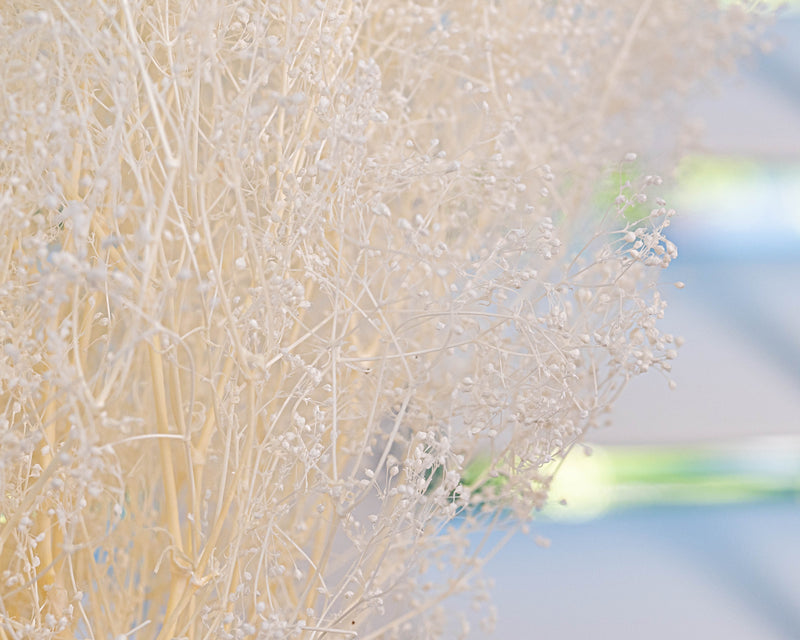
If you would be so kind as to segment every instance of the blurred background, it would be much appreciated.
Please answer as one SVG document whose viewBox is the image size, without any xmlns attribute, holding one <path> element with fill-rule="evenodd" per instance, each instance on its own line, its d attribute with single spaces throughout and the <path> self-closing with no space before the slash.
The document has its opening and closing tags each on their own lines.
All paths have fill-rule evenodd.
<svg viewBox="0 0 800 640">
<path fill-rule="evenodd" d="M 589 434 L 592 456 L 575 450 L 561 470 L 552 497 L 568 504 L 551 507 L 533 526 L 539 543 L 520 535 L 487 565 L 499 618 L 493 639 L 639 639 L 708 638 L 776 640 L 800 638 L 800 262 L 800 11 L 786 11 L 768 34 L 774 49 L 745 61 L 738 77 L 721 81 L 716 93 L 692 102 L 691 115 L 706 122 L 697 153 L 683 162 L 670 204 L 682 214 L 674 222 L 671 235 L 681 254 L 666 273 L 663 291 L 669 305 L 662 329 L 686 338 L 673 372 L 678 388 L 671 392 L 663 375 L 653 373 L 632 381 L 611 416 L 612 425 Z M 687 283 L 682 291 L 668 285 L 676 280 Z"/>
</svg>

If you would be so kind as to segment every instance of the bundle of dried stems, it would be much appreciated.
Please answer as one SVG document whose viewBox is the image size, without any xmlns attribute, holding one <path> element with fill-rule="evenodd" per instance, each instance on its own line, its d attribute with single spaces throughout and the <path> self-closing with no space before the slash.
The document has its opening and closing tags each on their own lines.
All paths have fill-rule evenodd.
<svg viewBox="0 0 800 640">
<path fill-rule="evenodd" d="M 551 466 L 599 419 L 630 377 L 653 368 L 668 374 L 678 341 L 656 326 L 665 306 L 654 275 L 677 254 L 663 233 L 673 213 L 658 196 L 659 177 L 642 175 L 629 148 L 643 140 L 693 83 L 737 57 L 750 40 L 751 20 L 743 11 L 718 11 L 713 2 L 490 0 L 8 0 L 0 21 L 0 405 L 0 638 L 261 638 L 432 638 L 470 631 L 454 622 L 445 599 L 472 587 L 482 599 L 479 568 L 495 547 L 475 533 L 522 528 L 546 498 Z"/>
</svg>

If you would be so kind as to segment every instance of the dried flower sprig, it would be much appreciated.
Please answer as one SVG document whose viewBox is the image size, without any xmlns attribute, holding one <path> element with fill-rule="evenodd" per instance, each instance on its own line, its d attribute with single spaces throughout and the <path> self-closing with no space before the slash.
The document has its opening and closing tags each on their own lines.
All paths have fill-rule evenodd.
<svg viewBox="0 0 800 640">
<path fill-rule="evenodd" d="M 546 499 L 550 477 L 544 463 L 566 452 L 604 413 L 630 377 L 654 368 L 668 374 L 678 341 L 657 328 L 665 306 L 653 274 L 677 255 L 664 232 L 673 213 L 655 194 L 661 179 L 619 180 L 616 200 L 598 206 L 598 186 L 631 145 L 652 130 L 656 111 L 708 71 L 737 57 L 750 29 L 749 17 L 705 2 L 679 3 L 424 2 L 253 0 L 189 2 L 46 0 L 8 3 L 0 21 L 0 278 L 0 402 L 0 638 L 434 638 L 451 629 L 445 599 L 477 584 L 480 566 L 492 551 L 473 532 L 522 525 Z"/>
</svg>

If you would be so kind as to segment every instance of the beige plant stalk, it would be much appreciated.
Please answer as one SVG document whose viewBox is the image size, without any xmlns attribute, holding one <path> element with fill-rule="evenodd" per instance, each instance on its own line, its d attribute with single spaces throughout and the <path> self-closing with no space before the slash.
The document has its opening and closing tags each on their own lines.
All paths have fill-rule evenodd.
<svg viewBox="0 0 800 640">
<path fill-rule="evenodd" d="M 456 634 L 446 598 L 480 584 L 479 569 L 493 549 L 477 533 L 520 528 L 546 500 L 550 460 L 564 454 L 602 415 L 630 377 L 653 368 L 668 373 L 676 341 L 657 329 L 664 307 L 654 274 L 677 254 L 663 233 L 672 213 L 658 197 L 659 177 L 641 176 L 629 148 L 642 142 L 693 83 L 738 54 L 750 21 L 742 12 L 718 12 L 713 2 L 458 0 L 9 0 L 0 12 L 0 404 L 0 638 L 172 639 L 177 638 L 432 638 Z"/>
</svg>

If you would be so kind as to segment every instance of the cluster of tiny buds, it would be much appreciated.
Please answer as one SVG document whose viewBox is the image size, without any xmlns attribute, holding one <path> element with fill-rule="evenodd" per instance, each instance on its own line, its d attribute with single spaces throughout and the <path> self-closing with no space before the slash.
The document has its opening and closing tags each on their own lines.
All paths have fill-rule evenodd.
<svg viewBox="0 0 800 640">
<path fill-rule="evenodd" d="M 523 527 L 547 500 L 552 464 L 596 425 L 631 377 L 654 369 L 668 377 L 681 340 L 660 330 L 666 305 L 658 275 L 678 254 L 666 232 L 675 213 L 660 196 L 662 179 L 640 172 L 648 162 L 625 150 L 654 133 L 657 105 L 668 111 L 685 84 L 733 57 L 750 24 L 735 12 L 718 13 L 712 0 L 664 5 L 621 0 L 611 12 L 599 2 L 528 2 L 246 0 L 85 2 L 63 0 L 0 12 L 0 344 L 0 636 L 38 640 L 70 637 L 279 639 L 453 637 L 489 628 L 496 617 L 480 575 L 484 552 L 473 545 L 476 530 Z M 445 599 L 473 588 L 478 614 L 454 621 Z"/>
</svg>

